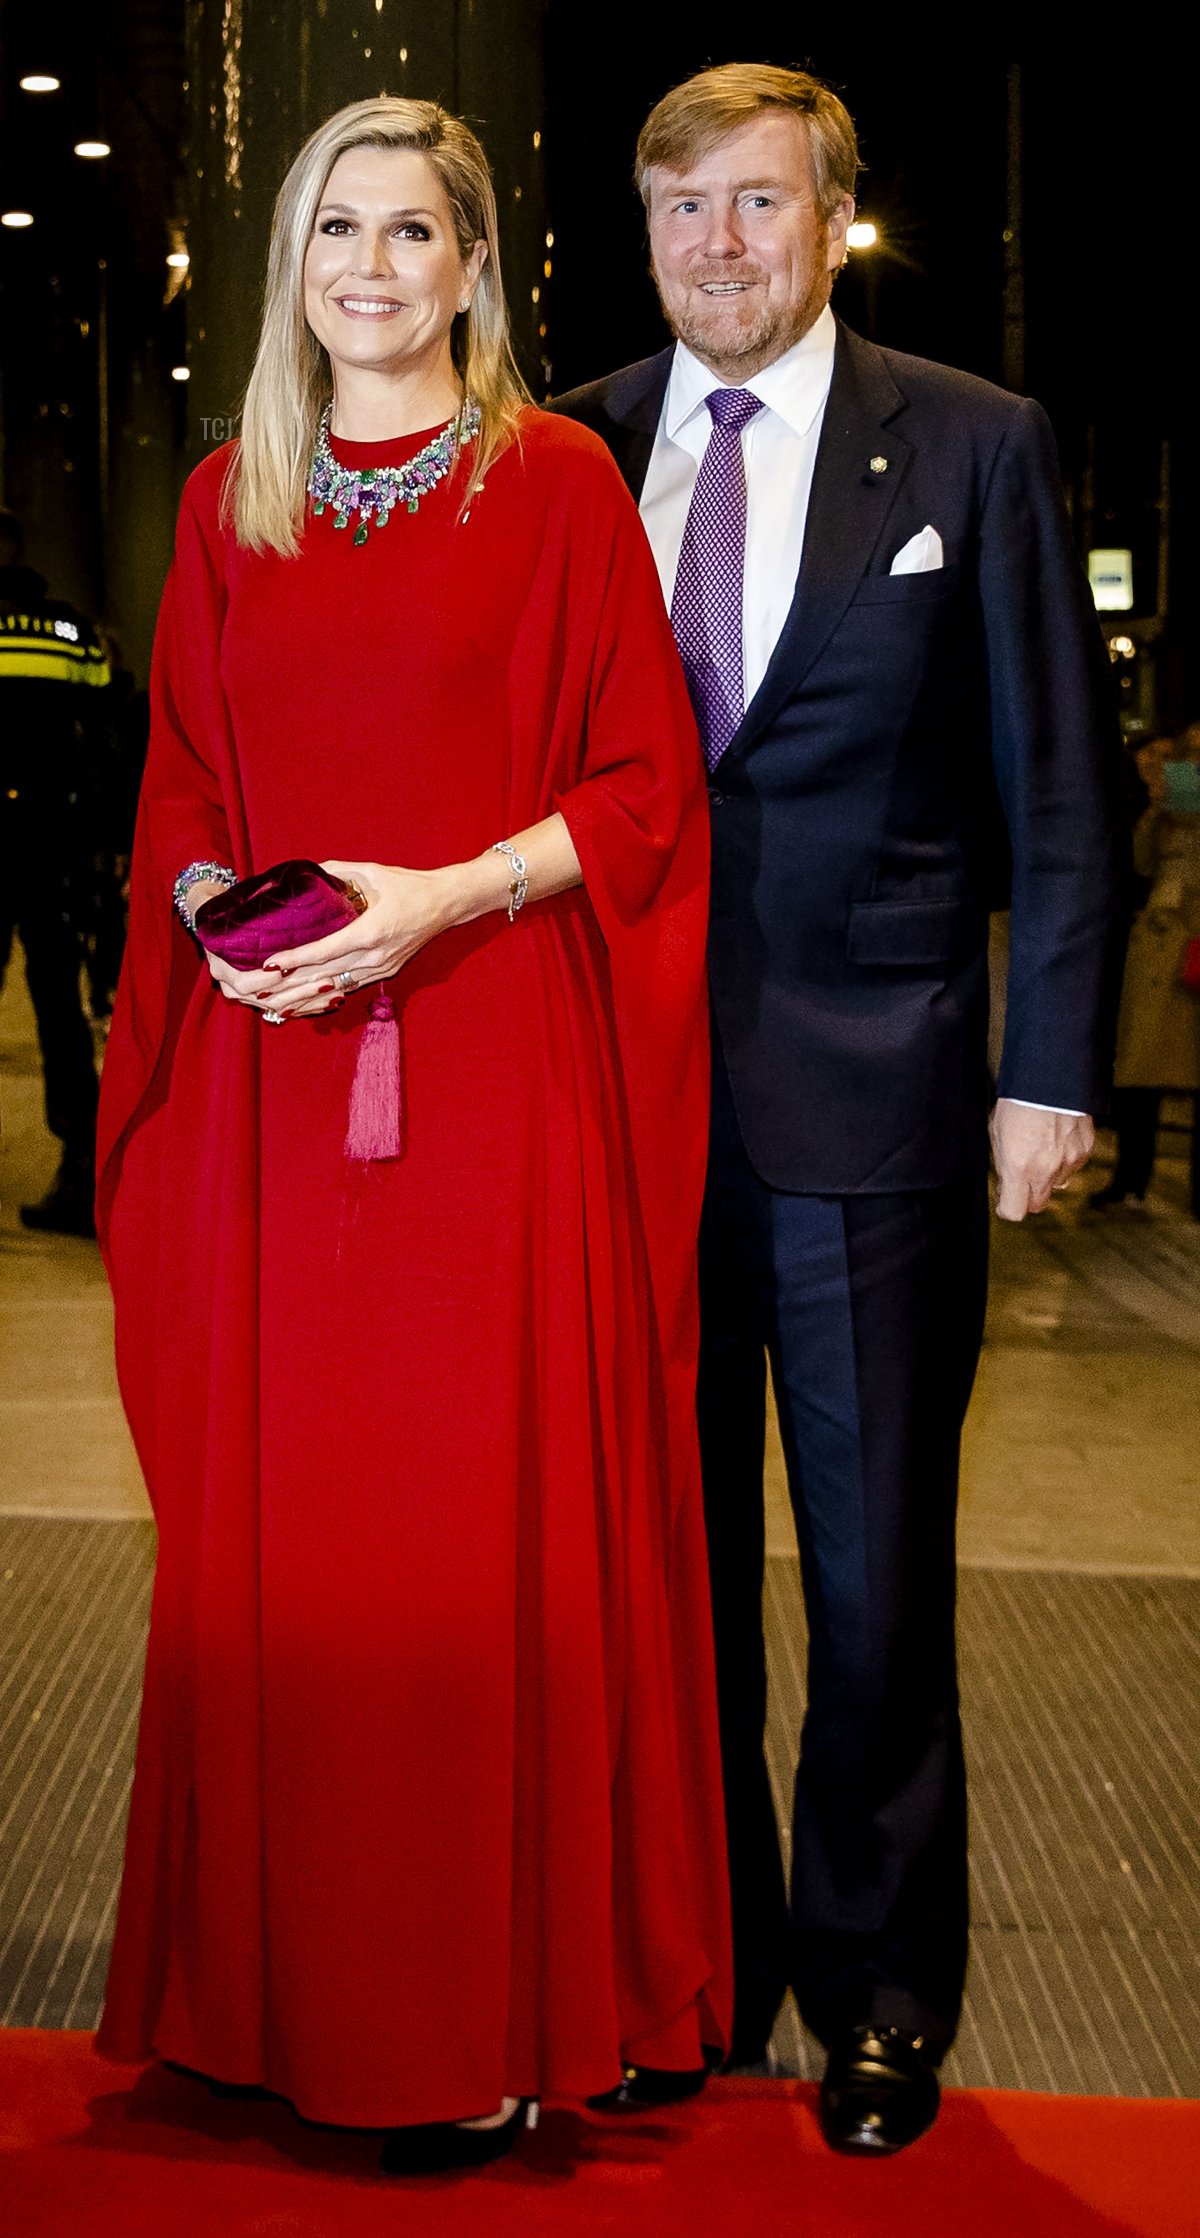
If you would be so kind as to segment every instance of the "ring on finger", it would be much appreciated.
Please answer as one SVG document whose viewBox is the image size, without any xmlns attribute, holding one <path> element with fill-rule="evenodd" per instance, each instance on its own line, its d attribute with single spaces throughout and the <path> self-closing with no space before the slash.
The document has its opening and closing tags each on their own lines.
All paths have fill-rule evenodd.
<svg viewBox="0 0 1200 2238">
<path fill-rule="evenodd" d="M 352 972 L 348 970 L 344 970 L 335 975 L 335 985 L 347 989 L 352 988 L 355 984 Z"/>
<path fill-rule="evenodd" d="M 264 1023 L 274 1026 L 281 1026 L 287 1021 L 283 1013 L 270 1009 L 266 1009 L 261 1013 Z"/>
</svg>

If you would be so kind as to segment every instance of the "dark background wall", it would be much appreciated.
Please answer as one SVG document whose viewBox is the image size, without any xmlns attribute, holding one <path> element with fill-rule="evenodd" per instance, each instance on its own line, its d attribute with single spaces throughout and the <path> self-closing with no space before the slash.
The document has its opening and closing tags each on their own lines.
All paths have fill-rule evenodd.
<svg viewBox="0 0 1200 2238">
<path fill-rule="evenodd" d="M 541 388 L 546 214 L 541 0 L 229 0 L 7 0 L 0 21 L 0 192 L 4 207 L 32 210 L 36 223 L 24 233 L 0 229 L 0 459 L 4 496 L 28 521 L 28 560 L 49 576 L 55 589 L 116 626 L 130 664 L 144 677 L 183 475 L 203 451 L 231 435 L 254 352 L 272 204 L 286 168 L 309 132 L 340 105 L 385 91 L 437 99 L 479 121 L 496 173 L 506 272 L 518 344 L 529 378 Z M 61 93 L 23 94 L 18 78 L 32 68 L 60 75 Z M 71 152 L 81 134 L 110 142 L 111 158 L 87 163 Z M 182 284 L 167 271 L 167 252 L 186 243 L 192 263 Z"/>
<path fill-rule="evenodd" d="M 189 444 L 195 453 L 228 436 L 253 360 L 273 199 L 291 160 L 310 132 L 342 104 L 386 92 L 439 101 L 478 122 L 495 171 L 508 288 L 517 340 L 530 378 L 541 376 L 541 322 L 533 291 L 541 276 L 546 226 L 543 145 L 545 114 L 539 7 L 528 0 L 446 0 L 417 8 L 396 0 L 222 0 L 191 0 L 187 8 L 189 241 L 193 258 L 189 308 Z"/>
<path fill-rule="evenodd" d="M 841 90 L 859 123 L 866 165 L 860 207 L 880 225 L 884 248 L 852 261 L 834 300 L 849 322 L 884 342 L 1002 379 L 1011 66 L 1020 64 L 1025 388 L 1045 402 L 1056 425 L 1081 541 L 1133 545 L 1142 616 L 1156 605 L 1163 442 L 1170 441 L 1170 657 L 1159 665 L 1169 716 L 1200 709 L 1195 617 L 1200 594 L 1200 446 L 1193 428 L 1191 46 L 1127 21 L 1118 41 L 1090 35 L 1048 46 L 918 15 L 901 39 L 861 19 L 829 32 L 766 0 L 731 39 L 729 9 L 697 1 L 685 14 L 614 0 L 600 15 L 537 0 L 134 0 L 5 0 L 0 46 L 0 190 L 6 206 L 36 207 L 38 224 L 23 235 L 0 230 L 0 427 L 6 496 L 30 516 L 32 556 L 67 594 L 116 618 L 143 670 L 182 472 L 235 410 L 252 351 L 271 198 L 303 134 L 341 102 L 385 88 L 446 99 L 480 126 L 497 172 L 506 272 L 521 358 L 536 393 L 557 390 L 660 347 L 665 337 L 647 267 L 642 213 L 629 174 L 641 119 L 667 86 L 707 63 L 745 55 L 809 65 Z M 16 92 L 17 75 L 40 61 L 62 69 L 64 93 L 41 100 Z M 193 258 L 187 285 L 168 303 L 165 253 L 182 230 Z M 109 163 L 84 165 L 69 151 L 85 127 L 113 141 Z M 185 361 L 192 379 L 174 384 L 170 368 Z"/>
<path fill-rule="evenodd" d="M 144 671 L 153 616 L 169 552 L 179 462 L 186 425 L 186 397 L 169 373 L 186 352 L 185 299 L 166 302 L 170 276 L 164 262 L 183 208 L 181 152 L 186 125 L 181 14 L 151 0 L 84 6 L 76 0 L 6 0 L 0 18 L 0 199 L 36 218 L 27 232 L 0 231 L 0 461 L 5 499 L 26 518 L 30 562 L 50 576 L 53 588 L 92 612 L 114 616 L 131 636 L 135 666 Z M 61 93 L 34 97 L 19 91 L 18 78 L 26 69 L 52 70 L 63 80 Z M 88 163 L 71 152 L 79 137 L 107 139 L 114 157 Z"/>
<path fill-rule="evenodd" d="M 1013 382 L 1042 400 L 1054 421 L 1081 545 L 1113 543 L 1134 548 L 1137 606 L 1149 638 L 1159 591 L 1159 527 L 1164 442 L 1169 442 L 1170 631 L 1157 663 L 1162 720 L 1200 710 L 1196 615 L 1200 599 L 1200 464 L 1191 327 L 1195 32 L 1168 37 L 1127 17 L 1117 37 L 1026 38 L 927 12 L 889 34 L 867 12 L 844 29 L 799 24 L 798 10 L 763 1 L 730 38 L 730 8 L 699 1 L 681 14 L 614 1 L 581 69 L 577 29 L 563 10 L 551 9 L 548 31 L 548 186 L 555 245 L 549 315 L 554 387 L 561 391 L 607 367 L 657 350 L 666 338 L 648 271 L 643 213 L 630 179 L 633 148 L 643 116 L 669 86 L 708 64 L 747 57 L 810 67 L 840 92 L 857 120 L 865 163 L 859 212 L 878 221 L 883 248 L 854 258 L 836 285 L 835 306 L 851 325 L 883 342 L 1003 381 L 1006 232 L 1011 125 L 1019 125 L 1019 236 L 1024 282 L 1023 372 Z M 1010 73 L 1019 66 L 1016 117 L 1010 120 Z"/>
</svg>

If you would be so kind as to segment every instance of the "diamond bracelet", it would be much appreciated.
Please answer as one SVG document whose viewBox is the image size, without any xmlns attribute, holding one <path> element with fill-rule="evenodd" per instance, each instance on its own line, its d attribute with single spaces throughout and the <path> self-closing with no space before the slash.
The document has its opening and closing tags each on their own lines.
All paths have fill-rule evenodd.
<svg viewBox="0 0 1200 2238">
<path fill-rule="evenodd" d="M 227 866 L 210 861 L 197 861 L 188 865 L 179 875 L 174 884 L 172 896 L 174 906 L 188 932 L 195 935 L 195 925 L 188 904 L 188 895 L 193 887 L 203 881 L 214 881 L 227 889 L 237 884 L 237 873 Z"/>
<path fill-rule="evenodd" d="M 510 924 L 514 922 L 516 914 L 524 904 L 528 890 L 528 878 L 526 858 L 510 842 L 498 842 L 493 845 L 492 851 L 500 852 L 508 859 L 512 874 L 509 889 L 508 916 Z"/>
</svg>

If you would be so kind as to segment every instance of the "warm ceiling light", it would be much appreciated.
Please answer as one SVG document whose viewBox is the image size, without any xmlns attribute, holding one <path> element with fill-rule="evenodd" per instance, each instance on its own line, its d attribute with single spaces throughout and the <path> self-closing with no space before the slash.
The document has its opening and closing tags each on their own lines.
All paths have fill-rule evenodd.
<svg viewBox="0 0 1200 2238">
<path fill-rule="evenodd" d="M 0 214 L 0 224 L 11 229 L 21 229 L 30 227 L 34 221 L 32 214 L 26 211 L 12 210 Z"/>
<path fill-rule="evenodd" d="M 173 251 L 166 257 L 167 266 L 174 269 L 188 269 L 190 258 L 187 250 Z"/>
<path fill-rule="evenodd" d="M 171 378 L 178 382 L 187 382 L 190 377 L 190 369 L 186 366 L 176 366 L 171 369 Z"/>
<path fill-rule="evenodd" d="M 47 74 L 28 74 L 19 80 L 21 89 L 31 93 L 49 93 L 60 89 L 61 82 L 58 77 Z"/>
<path fill-rule="evenodd" d="M 859 250 L 870 249 L 877 245 L 878 237 L 877 227 L 871 221 L 856 221 L 849 226 L 846 237 L 848 247 Z"/>
<path fill-rule="evenodd" d="M 83 140 L 75 144 L 74 152 L 78 156 L 85 159 L 98 159 L 108 157 L 111 153 L 111 148 L 109 144 L 99 140 Z"/>
</svg>

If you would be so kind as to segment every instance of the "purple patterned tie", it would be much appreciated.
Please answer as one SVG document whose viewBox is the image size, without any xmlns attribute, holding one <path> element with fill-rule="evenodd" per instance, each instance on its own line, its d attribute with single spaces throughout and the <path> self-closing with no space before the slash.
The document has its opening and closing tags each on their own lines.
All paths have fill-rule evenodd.
<svg viewBox="0 0 1200 2238">
<path fill-rule="evenodd" d="M 705 398 L 714 425 L 696 478 L 681 545 L 671 606 L 671 620 L 699 728 L 706 765 L 711 774 L 729 745 L 743 715 L 743 580 L 747 497 L 740 431 L 763 408 L 761 400 L 748 390 L 720 388 Z"/>
</svg>

